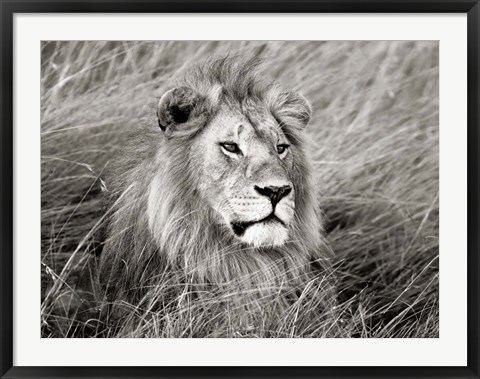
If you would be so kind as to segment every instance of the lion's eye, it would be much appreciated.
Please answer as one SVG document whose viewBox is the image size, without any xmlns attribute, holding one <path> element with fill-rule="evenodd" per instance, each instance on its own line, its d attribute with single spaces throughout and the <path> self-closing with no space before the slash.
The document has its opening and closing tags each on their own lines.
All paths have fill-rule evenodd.
<svg viewBox="0 0 480 379">
<path fill-rule="evenodd" d="M 233 143 L 221 143 L 219 144 L 223 147 L 222 148 L 231 153 L 239 154 L 241 152 L 237 144 Z"/>
<path fill-rule="evenodd" d="M 288 149 L 289 145 L 283 144 L 281 145 L 277 145 L 277 150 L 278 154 L 282 154 Z"/>
</svg>

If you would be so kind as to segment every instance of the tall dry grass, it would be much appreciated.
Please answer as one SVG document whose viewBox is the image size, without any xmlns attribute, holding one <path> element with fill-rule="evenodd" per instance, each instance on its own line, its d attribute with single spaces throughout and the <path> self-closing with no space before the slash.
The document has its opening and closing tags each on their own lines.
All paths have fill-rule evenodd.
<svg viewBox="0 0 480 379">
<path fill-rule="evenodd" d="M 43 42 L 42 47 L 42 256 L 42 333 L 43 337 L 94 336 L 201 337 L 205 336 L 308 337 L 336 336 L 367 337 L 438 337 L 438 43 L 432 42 L 80 42 Z M 263 71 L 286 86 L 300 91 L 313 103 L 314 115 L 307 132 L 318 187 L 327 221 L 327 238 L 335 254 L 338 306 L 331 312 L 317 312 L 322 293 L 317 285 L 310 284 L 280 322 L 265 324 L 252 330 L 237 330 L 225 319 L 213 318 L 218 303 L 213 293 L 203 300 L 210 312 L 192 302 L 170 299 L 163 313 L 156 313 L 143 304 L 117 304 L 129 312 L 121 328 L 113 328 L 97 318 L 88 302 L 82 303 L 89 285 L 85 269 L 96 244 L 95 232 L 103 215 L 101 193 L 108 185 L 102 174 L 128 132 L 155 112 L 155 96 L 165 89 L 166 82 L 179 70 L 213 55 L 258 55 L 264 59 Z M 167 293 L 173 284 L 165 280 L 155 289 Z"/>
</svg>

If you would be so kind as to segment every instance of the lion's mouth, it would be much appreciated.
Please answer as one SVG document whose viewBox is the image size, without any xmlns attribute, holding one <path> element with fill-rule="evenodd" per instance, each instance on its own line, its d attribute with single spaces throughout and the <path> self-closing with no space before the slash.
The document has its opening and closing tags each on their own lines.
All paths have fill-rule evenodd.
<svg viewBox="0 0 480 379">
<path fill-rule="evenodd" d="M 231 225 L 233 231 L 236 236 L 241 237 L 249 227 L 255 224 L 261 223 L 274 222 L 278 222 L 285 226 L 285 223 L 278 217 L 272 212 L 270 215 L 260 220 L 247 222 L 232 222 Z"/>
</svg>

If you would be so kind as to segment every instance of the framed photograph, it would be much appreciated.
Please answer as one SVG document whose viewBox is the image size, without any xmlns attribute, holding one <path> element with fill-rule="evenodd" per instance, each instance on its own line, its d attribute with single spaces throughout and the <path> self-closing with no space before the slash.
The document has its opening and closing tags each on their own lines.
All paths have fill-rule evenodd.
<svg viewBox="0 0 480 379">
<path fill-rule="evenodd" d="M 1 378 L 36 377 L 426 377 L 478 378 L 479 316 L 478 204 L 479 182 L 479 1 L 312 1 L 65 2 L 2 1 L 1 202 Z"/>
</svg>

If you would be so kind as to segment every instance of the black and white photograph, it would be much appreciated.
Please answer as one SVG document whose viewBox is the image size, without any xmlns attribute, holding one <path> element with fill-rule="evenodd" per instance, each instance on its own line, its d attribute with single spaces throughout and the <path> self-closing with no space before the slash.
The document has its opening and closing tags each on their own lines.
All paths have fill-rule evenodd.
<svg viewBox="0 0 480 379">
<path fill-rule="evenodd" d="M 439 41 L 364 40 L 360 41 L 65 41 L 41 41 L 41 338 L 439 338 Z"/>
</svg>

